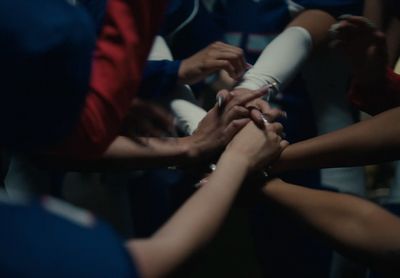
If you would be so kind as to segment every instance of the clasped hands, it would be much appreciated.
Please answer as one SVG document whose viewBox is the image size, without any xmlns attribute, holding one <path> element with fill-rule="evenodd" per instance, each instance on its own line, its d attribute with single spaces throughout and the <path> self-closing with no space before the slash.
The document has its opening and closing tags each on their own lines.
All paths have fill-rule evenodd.
<svg viewBox="0 0 400 278">
<path fill-rule="evenodd" d="M 268 103 L 260 98 L 269 92 L 263 88 L 255 91 L 244 89 L 235 89 L 232 91 L 222 90 L 217 94 L 224 100 L 222 105 L 216 104 L 207 114 L 200 123 L 195 133 L 192 135 L 199 152 L 209 159 L 214 159 L 213 155 L 219 154 L 223 151 L 233 153 L 246 160 L 250 169 L 248 170 L 254 170 L 264 168 L 273 161 L 278 158 L 283 149 L 288 145 L 288 142 L 282 138 L 283 130 L 283 125 L 274 121 L 280 117 L 286 117 L 286 113 L 278 109 L 271 108 Z"/>
</svg>

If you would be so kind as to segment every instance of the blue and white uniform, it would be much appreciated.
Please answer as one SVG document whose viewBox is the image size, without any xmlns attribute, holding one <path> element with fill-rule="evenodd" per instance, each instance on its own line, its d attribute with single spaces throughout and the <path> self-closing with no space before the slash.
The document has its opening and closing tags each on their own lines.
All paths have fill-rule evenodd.
<svg viewBox="0 0 400 278">
<path fill-rule="evenodd" d="M 109 226 L 96 219 L 89 213 L 65 203 L 59 201 L 50 197 L 44 197 L 37 201 L 16 200 L 10 201 L 4 193 L 0 191 L 0 220 L 3 224 L 0 230 L 0 277 L 7 277 L 139 277 L 134 265 L 132 258 L 125 248 L 123 242 Z"/>
</svg>

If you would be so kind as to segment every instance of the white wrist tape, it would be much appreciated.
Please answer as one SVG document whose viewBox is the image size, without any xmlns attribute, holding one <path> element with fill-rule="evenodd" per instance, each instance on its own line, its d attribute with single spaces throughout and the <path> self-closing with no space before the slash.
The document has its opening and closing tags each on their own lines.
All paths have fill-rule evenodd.
<svg viewBox="0 0 400 278">
<path fill-rule="evenodd" d="M 181 99 L 174 99 L 170 105 L 172 110 L 176 118 L 176 123 L 179 128 L 183 132 L 187 135 L 191 135 L 197 129 L 198 125 L 202 119 L 206 116 L 207 112 L 200 107 L 188 101 Z"/>
<path fill-rule="evenodd" d="M 264 50 L 253 67 L 244 75 L 243 80 L 237 87 L 253 90 L 259 89 L 264 86 L 276 82 L 278 85 L 278 89 L 281 90 L 294 78 L 308 57 L 312 49 L 312 39 L 310 33 L 305 29 L 301 27 L 289 27 L 274 39 Z"/>
</svg>

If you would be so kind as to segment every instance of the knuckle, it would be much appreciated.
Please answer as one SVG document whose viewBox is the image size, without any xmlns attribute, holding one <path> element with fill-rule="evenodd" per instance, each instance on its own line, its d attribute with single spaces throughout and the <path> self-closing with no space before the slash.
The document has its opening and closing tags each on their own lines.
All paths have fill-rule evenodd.
<svg viewBox="0 0 400 278">
<path fill-rule="evenodd" d="M 240 106 L 236 105 L 232 108 L 233 112 L 238 113 L 242 111 L 242 108 Z"/>
</svg>

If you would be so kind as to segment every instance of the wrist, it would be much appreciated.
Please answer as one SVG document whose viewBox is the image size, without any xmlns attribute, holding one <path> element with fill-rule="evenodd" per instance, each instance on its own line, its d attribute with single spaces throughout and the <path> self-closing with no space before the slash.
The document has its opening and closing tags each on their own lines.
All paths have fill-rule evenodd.
<svg viewBox="0 0 400 278">
<path fill-rule="evenodd" d="M 264 185 L 262 189 L 263 194 L 267 197 L 273 199 L 275 193 L 282 187 L 284 182 L 282 180 L 278 178 L 274 178 L 267 181 Z"/>
<path fill-rule="evenodd" d="M 177 75 L 178 79 L 179 80 L 177 80 L 179 84 L 187 84 L 189 83 L 188 68 L 188 63 L 187 59 L 185 59 L 180 62 L 180 63 Z"/>
<path fill-rule="evenodd" d="M 237 165 L 243 169 L 248 173 L 252 171 L 252 166 L 253 164 L 250 159 L 241 153 L 233 151 L 234 150 L 225 150 L 223 154 L 222 154 L 218 163 L 227 161 L 226 162 L 228 163 Z"/>
<path fill-rule="evenodd" d="M 193 141 L 193 136 L 185 136 L 187 137 L 183 137 L 179 138 L 179 144 L 181 145 L 182 149 L 183 152 L 186 159 L 184 159 L 190 163 L 197 161 L 200 157 L 200 152 L 199 148 L 196 143 L 194 139 Z"/>
</svg>

